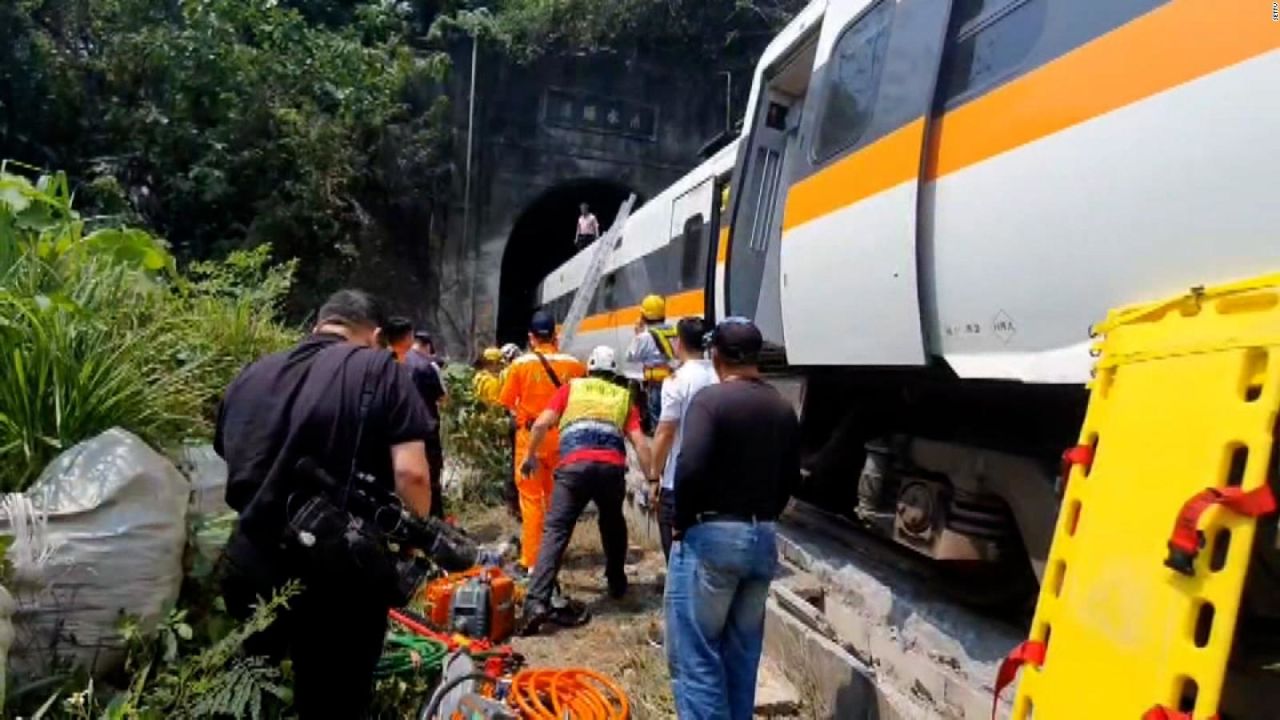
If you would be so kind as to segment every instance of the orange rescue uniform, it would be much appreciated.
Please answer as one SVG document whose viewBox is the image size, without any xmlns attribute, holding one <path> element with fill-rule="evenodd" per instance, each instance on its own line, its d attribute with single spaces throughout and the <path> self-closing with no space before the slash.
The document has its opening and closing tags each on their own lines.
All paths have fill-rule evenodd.
<svg viewBox="0 0 1280 720">
<path fill-rule="evenodd" d="M 542 537 L 544 518 L 549 506 L 554 483 L 553 472 L 558 456 L 558 430 L 552 427 L 539 449 L 536 471 L 529 476 L 523 476 L 519 469 L 529 450 L 532 424 L 547 406 L 557 389 L 536 353 L 541 353 L 562 385 L 587 374 L 584 364 L 572 356 L 560 353 L 555 344 L 534 344 L 533 350 L 517 358 L 507 369 L 498 401 L 513 413 L 517 427 L 514 454 L 514 472 L 522 518 L 521 563 L 531 570 L 536 561 Z"/>
</svg>

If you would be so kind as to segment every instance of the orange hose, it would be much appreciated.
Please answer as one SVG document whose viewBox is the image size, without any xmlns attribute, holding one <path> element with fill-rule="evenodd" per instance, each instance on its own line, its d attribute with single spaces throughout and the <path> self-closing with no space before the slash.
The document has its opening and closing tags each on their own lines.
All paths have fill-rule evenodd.
<svg viewBox="0 0 1280 720">
<path fill-rule="evenodd" d="M 567 714 L 575 720 L 630 720 L 629 701 L 624 691 L 612 680 L 594 671 L 578 668 L 561 669 L 523 670 L 512 679 L 510 694 L 513 703 L 527 720 L 559 720 Z"/>
</svg>

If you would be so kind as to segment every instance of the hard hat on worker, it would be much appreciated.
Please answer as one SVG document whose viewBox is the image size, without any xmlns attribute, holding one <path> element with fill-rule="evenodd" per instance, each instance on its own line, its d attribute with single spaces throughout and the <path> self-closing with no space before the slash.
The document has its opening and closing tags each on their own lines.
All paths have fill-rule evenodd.
<svg viewBox="0 0 1280 720">
<path fill-rule="evenodd" d="M 587 365 L 588 372 L 594 373 L 600 372 L 616 374 L 618 369 L 615 352 L 611 347 L 602 345 L 593 349 L 589 357 Z"/>
<path fill-rule="evenodd" d="M 520 347 L 513 343 L 506 343 L 501 349 L 501 355 L 503 360 L 508 363 L 514 362 L 521 354 Z"/>
<path fill-rule="evenodd" d="M 645 320 L 653 322 L 661 321 L 665 319 L 665 301 L 660 295 L 648 295 L 642 300 L 641 307 L 642 316 Z"/>
<path fill-rule="evenodd" d="M 503 354 L 497 347 L 488 347 L 483 350 L 482 356 L 484 361 L 495 363 L 503 361 Z"/>
</svg>

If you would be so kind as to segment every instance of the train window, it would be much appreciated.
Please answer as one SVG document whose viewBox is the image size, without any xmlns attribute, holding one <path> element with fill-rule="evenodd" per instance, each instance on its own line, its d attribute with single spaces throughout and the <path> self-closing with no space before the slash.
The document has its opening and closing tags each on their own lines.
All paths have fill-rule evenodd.
<svg viewBox="0 0 1280 720">
<path fill-rule="evenodd" d="M 703 216 L 700 212 L 685 221 L 683 236 L 683 244 L 680 269 L 679 290 L 686 290 L 700 286 L 704 279 L 705 269 L 703 260 L 705 256 L 704 251 L 707 245 L 705 234 L 705 222 Z"/>
<path fill-rule="evenodd" d="M 601 302 L 601 311 L 611 311 L 617 308 L 616 293 L 618 281 L 618 272 L 608 274 L 604 280 L 602 285 Z"/>
<path fill-rule="evenodd" d="M 962 96 L 972 96 L 994 86 L 1016 69 L 1030 55 L 1042 33 L 1046 16 L 1047 0 L 958 0 L 954 13 L 950 43 L 942 73 L 943 100 L 948 103 Z"/>
<path fill-rule="evenodd" d="M 870 122 L 886 57 L 895 2 L 880 0 L 852 24 L 836 42 L 829 66 L 828 89 L 814 146 L 814 159 L 821 162 L 857 144 Z"/>
</svg>

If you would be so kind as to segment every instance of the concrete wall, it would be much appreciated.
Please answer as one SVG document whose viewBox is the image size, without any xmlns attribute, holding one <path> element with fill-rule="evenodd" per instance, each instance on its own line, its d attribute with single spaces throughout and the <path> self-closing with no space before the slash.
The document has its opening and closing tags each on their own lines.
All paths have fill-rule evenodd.
<svg viewBox="0 0 1280 720">
<path fill-rule="evenodd" d="M 522 212 L 545 191 L 569 180 L 601 179 L 624 185 L 649 199 L 698 163 L 698 148 L 724 128 L 724 86 L 714 67 L 690 67 L 649 59 L 639 54 L 548 57 L 527 66 L 514 66 L 481 52 L 477 79 L 477 128 L 471 190 L 473 202 L 470 225 L 464 238 L 462 205 L 451 208 L 448 234 L 433 252 L 437 331 L 455 355 L 492 341 L 496 327 L 502 258 L 512 229 Z M 463 198 L 469 80 L 470 47 L 454 52 L 456 81 L 451 90 L 456 132 L 455 197 Z"/>
</svg>

